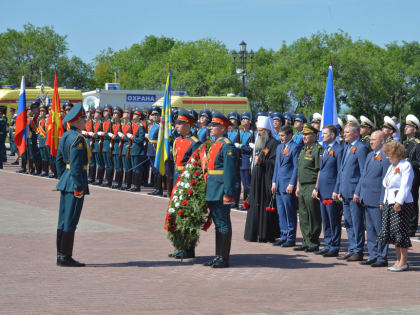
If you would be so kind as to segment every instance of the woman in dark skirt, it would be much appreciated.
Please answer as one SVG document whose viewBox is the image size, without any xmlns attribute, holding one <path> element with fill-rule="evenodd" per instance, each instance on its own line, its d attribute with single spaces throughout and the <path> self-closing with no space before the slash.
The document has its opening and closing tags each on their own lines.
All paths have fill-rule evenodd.
<svg viewBox="0 0 420 315">
<path fill-rule="evenodd" d="M 407 258 L 408 254 L 408 248 L 412 246 L 409 236 L 409 224 L 411 215 L 414 208 L 413 198 L 411 193 L 411 189 L 414 173 L 410 163 L 404 159 L 405 155 L 405 150 L 403 145 L 395 141 L 392 141 L 384 146 L 383 150 L 391 164 L 383 180 L 383 184 L 385 188 L 384 201 L 381 232 L 378 238 L 379 242 L 393 244 L 395 245 L 397 259 L 394 265 L 388 268 L 389 271 L 398 272 L 408 270 Z"/>
</svg>

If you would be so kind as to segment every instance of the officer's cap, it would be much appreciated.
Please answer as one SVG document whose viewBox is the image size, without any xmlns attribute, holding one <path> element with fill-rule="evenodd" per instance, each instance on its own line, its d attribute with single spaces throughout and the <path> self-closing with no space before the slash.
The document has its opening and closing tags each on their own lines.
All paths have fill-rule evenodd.
<svg viewBox="0 0 420 315">
<path fill-rule="evenodd" d="M 306 134 L 318 133 L 318 130 L 309 123 L 305 123 L 303 128 L 302 133 L 303 134 L 305 135 Z"/>
<path fill-rule="evenodd" d="M 230 122 L 228 118 L 227 118 L 221 113 L 217 111 L 213 111 L 212 114 L 212 120 L 210 124 L 211 125 L 223 125 L 226 127 L 228 127 L 230 124 Z"/>
<path fill-rule="evenodd" d="M 271 116 L 273 120 L 280 120 L 282 123 L 283 125 L 285 122 L 285 118 L 283 114 L 279 112 L 273 112 Z"/>
<path fill-rule="evenodd" d="M 105 111 L 109 111 L 112 115 L 113 109 L 112 105 L 109 104 L 105 105 L 104 110 Z"/>
<path fill-rule="evenodd" d="M 344 125 L 342 119 L 339 117 L 337 117 L 338 123 L 340 128 L 343 129 L 344 127 Z"/>
<path fill-rule="evenodd" d="M 406 124 L 415 127 L 418 131 L 420 128 L 420 123 L 419 119 L 415 116 L 411 114 L 408 114 L 406 118 Z"/>
<path fill-rule="evenodd" d="M 89 112 L 94 113 L 95 111 L 95 106 L 93 105 L 92 104 L 89 108 Z"/>
<path fill-rule="evenodd" d="M 161 110 L 161 108 L 157 106 L 153 106 L 151 110 L 151 115 L 156 114 L 161 115 L 162 108 Z"/>
<path fill-rule="evenodd" d="M 228 114 L 227 118 L 230 120 L 230 119 L 234 119 L 238 121 L 239 121 L 240 118 L 238 113 L 236 112 L 232 112 Z"/>
<path fill-rule="evenodd" d="M 176 119 L 176 123 L 181 123 L 185 122 L 191 125 L 191 126 L 194 125 L 195 121 L 195 120 L 191 112 L 192 111 L 188 111 L 182 108 L 178 110 L 178 111 Z"/>
<path fill-rule="evenodd" d="M 120 114 L 120 116 L 122 115 L 123 111 L 123 109 L 122 108 L 118 106 L 114 106 L 113 109 L 114 114 L 116 112 Z"/>
<path fill-rule="evenodd" d="M 284 113 L 283 114 L 283 115 L 285 119 L 286 120 L 290 120 L 293 124 L 295 117 L 291 112 L 286 112 Z"/>
<path fill-rule="evenodd" d="M 357 119 L 357 117 L 356 119 L 353 115 L 349 114 L 346 116 L 347 123 L 348 122 L 353 122 L 357 124 L 358 126 L 359 124 L 359 123 Z"/>
<path fill-rule="evenodd" d="M 43 105 L 40 106 L 40 110 L 48 111 L 48 107 L 47 106 L 43 104 Z"/>
<path fill-rule="evenodd" d="M 195 122 L 198 120 L 199 116 L 197 112 L 194 110 L 193 109 L 189 110 L 189 111 Z"/>
<path fill-rule="evenodd" d="M 84 105 L 80 102 L 79 102 L 75 104 L 74 105 L 64 118 L 63 121 L 64 123 L 76 121 L 78 118 L 83 117 L 85 116 L 85 112 L 83 106 Z"/>
<path fill-rule="evenodd" d="M 127 113 L 131 115 L 132 112 L 130 108 L 126 108 L 124 111 L 124 113 Z"/>
<path fill-rule="evenodd" d="M 303 123 L 306 123 L 307 122 L 306 118 L 303 114 L 299 113 L 300 114 L 296 114 L 294 119 L 295 121 L 299 121 Z"/>
<path fill-rule="evenodd" d="M 103 110 L 104 109 L 100 106 L 98 106 L 95 111 L 96 112 L 102 114 Z"/>
<path fill-rule="evenodd" d="M 392 119 L 391 117 L 387 116 L 386 117 L 385 115 L 384 120 L 383 128 L 385 128 L 393 130 L 395 133 L 398 129 L 395 123 Z"/>
<path fill-rule="evenodd" d="M 70 102 L 66 102 L 63 106 L 64 110 L 65 110 L 73 108 L 74 104 Z M 68 107 L 70 108 L 67 108 Z"/>
<path fill-rule="evenodd" d="M 247 119 L 251 121 L 252 121 L 252 113 L 250 112 L 245 112 L 243 113 L 242 113 L 240 117 L 242 121 L 242 119 Z"/>
<path fill-rule="evenodd" d="M 313 113 L 310 117 L 310 122 L 313 123 L 321 123 L 322 119 L 322 115 L 316 112 L 317 113 Z"/>
<path fill-rule="evenodd" d="M 207 108 L 206 108 L 200 111 L 200 117 L 203 116 L 207 117 L 210 122 L 212 118 L 211 110 Z"/>
<path fill-rule="evenodd" d="M 360 115 L 361 127 L 365 127 L 372 128 L 372 129 L 376 128 L 375 124 L 369 119 L 365 116 L 362 115 L 361 117 Z"/>
<path fill-rule="evenodd" d="M 36 101 L 30 104 L 30 109 L 32 110 L 37 108 L 41 105 Z"/>
<path fill-rule="evenodd" d="M 142 109 L 138 107 L 137 107 L 133 110 L 133 114 L 138 115 L 142 118 L 143 116 Z"/>
</svg>

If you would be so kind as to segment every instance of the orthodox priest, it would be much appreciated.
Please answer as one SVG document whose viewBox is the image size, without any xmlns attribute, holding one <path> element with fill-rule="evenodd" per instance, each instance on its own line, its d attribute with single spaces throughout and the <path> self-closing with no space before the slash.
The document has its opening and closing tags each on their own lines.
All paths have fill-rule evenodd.
<svg viewBox="0 0 420 315">
<path fill-rule="evenodd" d="M 275 165 L 276 149 L 278 144 L 273 135 L 274 132 L 272 119 L 270 117 L 258 116 L 257 126 L 258 134 L 254 149 L 253 166 L 251 178 L 251 187 L 248 201 L 250 206 L 247 215 L 244 237 L 246 241 L 257 242 L 273 242 L 280 234 L 277 211 L 275 209 L 275 203 L 270 189 Z"/>
</svg>

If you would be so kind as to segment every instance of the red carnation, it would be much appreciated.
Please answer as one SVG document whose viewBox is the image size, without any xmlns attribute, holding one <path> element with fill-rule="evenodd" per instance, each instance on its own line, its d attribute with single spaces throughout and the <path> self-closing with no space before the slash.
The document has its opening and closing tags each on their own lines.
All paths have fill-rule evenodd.
<svg viewBox="0 0 420 315">
<path fill-rule="evenodd" d="M 193 164 L 195 166 L 199 165 L 198 161 L 194 161 Z"/>
<path fill-rule="evenodd" d="M 200 172 L 199 171 L 195 171 L 197 172 L 194 172 L 194 176 L 196 177 L 200 176 Z"/>
<path fill-rule="evenodd" d="M 197 182 L 193 179 L 192 181 L 191 179 L 190 185 L 193 186 L 197 184 Z"/>
<path fill-rule="evenodd" d="M 268 206 L 264 209 L 268 212 L 271 212 L 271 207 Z"/>
<path fill-rule="evenodd" d="M 245 210 L 249 209 L 249 205 L 246 199 L 245 201 L 244 199 L 243 204 Z"/>
<path fill-rule="evenodd" d="M 178 216 L 182 217 L 183 215 L 183 210 L 179 210 L 178 212 Z"/>
<path fill-rule="evenodd" d="M 193 193 L 193 189 L 190 189 L 187 191 L 189 193 L 187 194 L 191 196 Z"/>
<path fill-rule="evenodd" d="M 327 202 L 328 205 L 332 205 L 333 201 L 332 200 L 328 200 L 328 204 Z"/>
<path fill-rule="evenodd" d="M 323 205 L 327 205 L 327 200 L 323 200 Z"/>
<path fill-rule="evenodd" d="M 182 203 L 183 206 L 185 206 L 189 203 L 188 202 L 187 200 L 183 200 Z"/>
<path fill-rule="evenodd" d="M 172 227 L 168 227 L 168 231 L 172 233 L 174 232 L 175 228 L 171 226 Z"/>
<path fill-rule="evenodd" d="M 195 155 L 194 153 L 193 158 L 198 159 L 199 156 L 196 154 Z"/>
</svg>

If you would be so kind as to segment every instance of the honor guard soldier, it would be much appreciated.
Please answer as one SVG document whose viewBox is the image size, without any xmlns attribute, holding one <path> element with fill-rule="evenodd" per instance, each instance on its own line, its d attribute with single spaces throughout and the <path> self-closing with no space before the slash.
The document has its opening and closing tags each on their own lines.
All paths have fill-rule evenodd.
<svg viewBox="0 0 420 315">
<path fill-rule="evenodd" d="M 414 212 L 412 217 L 410 221 L 410 236 L 415 236 L 416 231 L 418 226 L 419 204 L 418 202 L 419 198 L 420 174 L 420 140 L 415 137 L 416 133 L 420 130 L 420 121 L 415 115 L 409 114 L 406 118 L 406 125 L 404 129 L 404 132 L 407 138 L 407 139 L 404 143 L 408 161 L 411 163 L 414 173 L 414 177 L 411 192 L 413 196 L 414 204 Z"/>
<path fill-rule="evenodd" d="M 250 189 L 251 183 L 251 158 L 253 149 L 250 147 L 250 143 L 254 143 L 255 141 L 253 132 L 251 129 L 252 120 L 252 116 L 251 112 L 245 112 L 241 114 L 241 125 L 244 129 L 240 131 L 240 139 L 239 143 L 234 144 L 237 149 L 239 153 L 239 161 L 240 177 L 243 187 L 244 187 L 243 200 L 247 200 Z M 245 210 L 243 204 L 240 205 L 240 210 Z"/>
<path fill-rule="evenodd" d="M 235 146 L 240 144 L 240 138 L 239 123 L 240 117 L 238 113 L 236 112 L 232 112 L 228 114 L 227 118 L 229 119 L 231 126 L 230 130 L 227 135 L 228 135 L 228 138 Z M 241 191 L 241 181 L 239 176 L 236 180 L 235 188 L 236 186 L 235 204 L 234 202 L 233 208 L 239 208 L 240 195 Z M 238 163 L 237 169 L 240 170 L 239 164 Z M 239 163 L 239 156 L 239 154 L 237 159 Z M 240 155 L 240 151 L 236 151 L 239 153 Z"/>
<path fill-rule="evenodd" d="M 131 162 L 133 170 L 132 180 L 133 184 L 129 189 L 129 191 L 136 192 L 140 192 L 141 188 L 143 169 L 143 165 L 147 158 L 145 148 L 145 138 L 146 130 L 141 121 L 144 117 L 140 108 L 136 108 L 133 113 L 132 130 L 132 134 L 127 134 L 127 135 L 131 142 L 131 151 L 130 149 Z"/>
<path fill-rule="evenodd" d="M 195 110 L 191 109 L 189 112 L 194 121 L 194 123 L 192 127 L 191 128 L 191 133 L 192 135 L 197 137 L 198 135 L 198 130 L 200 129 L 200 125 L 198 123 L 199 116 L 197 112 Z"/>
<path fill-rule="evenodd" d="M 198 132 L 198 138 L 201 143 L 203 143 L 210 139 L 210 131 L 209 124 L 211 121 L 212 117 L 210 109 L 207 109 L 207 108 L 200 111 L 200 128 Z"/>
<path fill-rule="evenodd" d="M 75 231 L 77 227 L 82 209 L 85 195 L 89 194 L 87 176 L 87 167 L 90 157 L 90 151 L 87 143 L 81 132 L 85 125 L 85 114 L 83 108 L 82 103 L 77 103 L 67 114 L 62 123 L 69 123 L 69 130 L 64 133 L 60 140 L 57 155 L 56 163 L 59 179 L 59 181 L 56 187 L 61 192 L 57 232 L 57 265 L 69 267 L 81 267 L 85 265 L 73 259 L 73 248 Z"/>
<path fill-rule="evenodd" d="M 30 120 L 29 128 L 31 141 L 30 140 L 31 152 L 31 159 L 30 163 L 31 169 L 35 164 L 35 170 L 31 170 L 31 176 L 32 175 L 40 176 L 42 173 L 41 154 L 38 145 L 38 134 L 39 132 L 37 127 L 38 123 L 39 115 L 40 110 L 39 109 L 40 105 L 37 101 L 31 104 L 31 109 L 32 117 Z"/>
<path fill-rule="evenodd" d="M 74 105 L 70 102 L 68 102 L 63 105 L 64 113 L 65 113 L 63 117 L 64 119 L 65 117 L 73 107 Z M 70 123 L 63 123 L 63 125 L 64 131 L 65 131 L 69 130 L 70 126 Z"/>
<path fill-rule="evenodd" d="M 111 187 L 113 179 L 114 173 L 114 168 L 112 158 L 112 152 L 110 155 L 110 142 L 111 138 L 109 135 L 112 129 L 112 105 L 106 105 L 104 109 L 103 115 L 103 119 L 102 130 L 103 133 L 100 138 L 100 141 L 102 141 L 102 156 L 104 161 L 106 172 L 105 179 L 101 186 L 104 187 Z"/>
<path fill-rule="evenodd" d="M 113 109 L 113 114 L 112 127 L 111 132 L 107 135 L 109 135 L 111 139 L 110 144 L 111 146 L 110 151 L 112 155 L 114 169 L 115 171 L 115 178 L 112 184 L 112 189 L 120 189 L 122 186 L 123 177 L 122 154 L 122 148 L 120 151 L 120 146 L 121 140 L 119 135 L 122 130 L 121 119 L 123 112 L 122 108 L 116 105 Z"/>
<path fill-rule="evenodd" d="M 237 167 L 237 153 L 235 147 L 229 139 L 225 136 L 229 126 L 229 121 L 224 115 L 219 112 L 212 112 L 211 132 L 211 136 L 214 136 L 216 140 L 209 149 L 207 164 L 208 174 L 206 190 L 206 200 L 208 204 L 212 218 L 215 224 L 216 230 L 216 257 L 204 265 L 216 268 L 223 268 L 229 266 L 229 258 L 232 234 L 232 229 L 230 217 L 230 207 L 234 204 L 234 200 L 236 193 L 235 183 L 238 176 Z"/>
<path fill-rule="evenodd" d="M 41 105 L 40 108 L 40 114 L 37 125 L 38 131 L 38 144 L 40 152 L 42 167 L 42 171 L 41 176 L 43 177 L 47 177 L 49 172 L 49 153 L 48 146 L 46 146 L 47 132 L 46 126 L 47 124 L 47 117 L 46 119 L 48 109 L 46 105 Z"/>
<path fill-rule="evenodd" d="M 17 157 L 15 161 L 10 164 L 12 165 L 18 165 L 19 153 L 17 149 L 16 145 L 14 141 L 15 132 L 16 124 L 16 117 L 17 117 L 15 108 L 11 107 L 10 110 L 9 132 L 10 156 L 15 156 L 17 153 Z"/>
<path fill-rule="evenodd" d="M 319 131 L 320 129 L 322 119 L 322 115 L 318 113 L 313 113 L 310 118 L 310 122 L 313 127 Z"/>
<path fill-rule="evenodd" d="M 4 156 L 6 154 L 5 150 L 5 141 L 7 133 L 7 125 L 6 108 L 4 107 L 0 107 L 0 169 L 2 169 L 3 168 Z M 6 156 L 6 160 L 7 162 L 7 158 Z"/>
<path fill-rule="evenodd" d="M 393 138 L 393 133 L 395 133 L 398 129 L 395 123 L 390 116 L 385 116 L 384 119 L 384 123 L 382 129 L 386 137 L 385 142 L 386 143 L 388 143 L 395 140 Z"/>
<path fill-rule="evenodd" d="M 275 138 L 280 144 L 280 130 L 281 128 L 285 123 L 284 115 L 279 112 L 274 112 L 271 117 L 272 117 L 273 121 L 273 125 L 275 134 Z M 254 142 L 253 140 L 252 142 Z"/>
<path fill-rule="evenodd" d="M 293 127 L 294 123 L 294 116 L 293 114 L 289 112 L 285 112 L 284 114 L 283 112 L 283 115 L 285 119 L 285 125 L 289 125 Z"/>
<path fill-rule="evenodd" d="M 151 195 L 163 195 L 162 182 L 162 176 L 159 172 L 159 170 L 154 167 L 155 158 L 156 154 L 156 149 L 159 131 L 159 126 L 161 115 L 161 108 L 157 106 L 153 106 L 151 112 L 150 118 L 152 123 L 149 126 L 148 133 L 146 137 L 148 139 L 147 154 L 152 170 L 152 175 L 154 186 L 154 191 L 147 194 Z"/>
<path fill-rule="evenodd" d="M 121 132 L 117 133 L 120 138 L 120 144 L 119 142 L 124 174 L 124 180 L 121 190 L 127 190 L 131 188 L 132 180 L 132 174 L 131 153 L 130 155 L 132 141 L 131 141 L 129 136 L 132 135 L 131 117 L 132 113 L 130 109 L 125 109 L 123 115 L 123 119 L 121 127 Z"/>
<path fill-rule="evenodd" d="M 310 124 L 306 123 L 303 128 L 302 132 L 304 145 L 300 152 L 298 160 L 298 167 L 296 195 L 298 198 L 300 227 L 303 239 L 301 246 L 293 248 L 296 250 L 303 250 L 306 252 L 314 252 L 319 250 L 319 236 L 321 232 L 321 217 L 319 201 L 312 197 L 313 193 L 316 192 L 315 188 L 320 168 L 320 160 L 322 153 L 322 147 L 318 142 L 318 130 Z"/>
<path fill-rule="evenodd" d="M 92 149 L 92 153 L 94 156 L 97 167 L 96 180 L 91 184 L 96 185 L 102 185 L 105 171 L 105 166 L 103 157 L 102 153 L 103 147 L 103 124 L 102 120 L 103 110 L 101 107 L 97 107 L 95 111 L 93 123 L 93 131 L 91 135 L 92 139 L 91 147 Z"/>
<path fill-rule="evenodd" d="M 303 146 L 303 136 L 302 131 L 305 123 L 306 125 L 307 121 L 304 115 L 302 114 L 296 114 L 294 118 L 294 127 L 296 130 L 296 132 L 293 137 L 293 141 L 297 144 L 301 146 Z"/>
<path fill-rule="evenodd" d="M 174 173 L 174 186 L 179 176 L 182 171 L 183 171 L 186 164 L 190 158 L 193 153 L 197 150 L 201 143 L 198 138 L 192 135 L 191 128 L 195 123 L 194 118 L 191 113 L 182 108 L 179 109 L 177 117 L 175 121 L 175 127 L 179 136 L 175 140 L 173 146 Z M 174 254 L 169 254 L 169 256 L 179 259 L 190 258 L 195 258 L 195 247 L 189 248 L 181 249 Z"/>
<path fill-rule="evenodd" d="M 86 130 L 81 132 L 87 137 L 88 141 L 89 147 L 92 148 L 94 139 L 93 138 L 93 120 L 95 113 L 95 108 L 94 106 L 90 106 L 87 115 L 85 124 L 85 128 Z M 92 153 L 89 163 L 88 176 L 88 182 L 91 183 L 95 182 L 96 170 L 96 162 L 95 157 Z"/>
<path fill-rule="evenodd" d="M 360 116 L 360 122 L 361 120 L 360 128 L 361 142 L 367 146 L 369 150 L 369 152 L 371 151 L 370 144 L 370 136 L 373 130 L 377 129 L 376 128 L 375 124 L 365 116 L 361 115 L 363 116 Z"/>
</svg>

